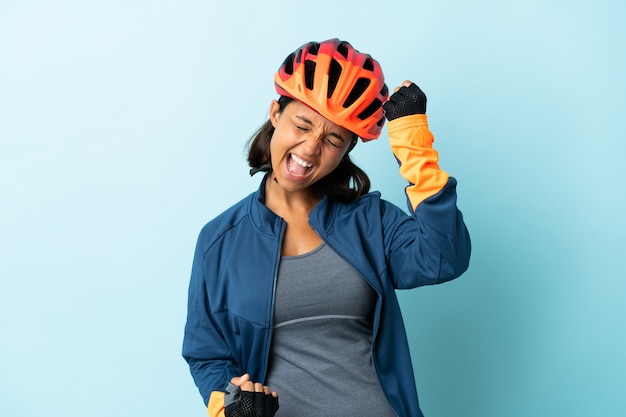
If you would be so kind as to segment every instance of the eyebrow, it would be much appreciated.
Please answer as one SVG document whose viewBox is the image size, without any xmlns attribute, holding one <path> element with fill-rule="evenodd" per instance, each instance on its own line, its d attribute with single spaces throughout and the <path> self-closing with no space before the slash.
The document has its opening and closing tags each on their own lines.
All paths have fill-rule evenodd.
<svg viewBox="0 0 626 417">
<path fill-rule="evenodd" d="M 296 115 L 295 117 L 303 122 L 312 126 L 314 126 L 313 125 L 312 121 L 305 117 L 304 116 Z M 343 142 L 344 142 L 347 140 L 339 134 L 335 132 L 330 132 L 329 131 L 328 136 L 332 136 L 335 137 Z"/>
</svg>

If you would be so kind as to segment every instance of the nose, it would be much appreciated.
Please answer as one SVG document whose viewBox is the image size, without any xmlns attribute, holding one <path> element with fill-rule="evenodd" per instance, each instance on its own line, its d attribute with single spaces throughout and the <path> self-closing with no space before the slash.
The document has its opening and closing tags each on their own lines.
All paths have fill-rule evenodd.
<svg viewBox="0 0 626 417">
<path fill-rule="evenodd" d="M 309 134 L 311 135 L 307 135 L 302 145 L 304 150 L 307 155 L 318 155 L 321 150 L 321 146 L 323 138 L 319 137 L 320 136 L 313 134 Z"/>
</svg>

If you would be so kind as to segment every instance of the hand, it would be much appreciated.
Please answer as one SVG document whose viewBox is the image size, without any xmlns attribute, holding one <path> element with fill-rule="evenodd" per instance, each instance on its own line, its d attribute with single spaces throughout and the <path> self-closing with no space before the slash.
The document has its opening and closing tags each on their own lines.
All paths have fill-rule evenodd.
<svg viewBox="0 0 626 417">
<path fill-rule="evenodd" d="M 232 378 L 228 386 L 224 400 L 225 409 L 224 413 L 226 417 L 273 417 L 279 407 L 277 393 L 270 390 L 268 386 L 264 386 L 260 383 L 253 383 L 249 378 L 249 374 L 245 374 L 240 377 Z"/>
<path fill-rule="evenodd" d="M 426 96 L 420 88 L 415 84 L 408 80 L 402 82 L 402 86 L 396 87 L 393 94 L 390 96 L 388 101 L 382 105 L 386 118 L 390 121 L 400 117 L 416 114 L 425 114 L 427 101 Z"/>
</svg>

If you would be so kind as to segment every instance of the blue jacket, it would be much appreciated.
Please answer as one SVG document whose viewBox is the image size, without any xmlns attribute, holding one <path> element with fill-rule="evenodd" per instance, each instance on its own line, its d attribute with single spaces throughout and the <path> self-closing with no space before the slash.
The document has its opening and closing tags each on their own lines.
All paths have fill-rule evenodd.
<svg viewBox="0 0 626 417">
<path fill-rule="evenodd" d="M 461 214 L 456 205 L 456 179 L 445 176 L 443 186 L 434 194 L 415 204 L 408 189 L 410 214 L 382 199 L 379 193 L 371 192 L 353 203 L 345 204 L 325 198 L 310 212 L 309 224 L 325 242 L 354 267 L 378 295 L 373 326 L 372 356 L 379 379 L 389 401 L 399 416 L 422 416 L 419 406 L 406 334 L 395 290 L 441 283 L 457 277 L 467 269 L 470 255 L 470 239 Z M 224 391 L 230 378 L 248 372 L 253 381 L 265 381 L 272 329 L 275 284 L 286 222 L 264 206 L 264 180 L 260 188 L 207 224 L 200 233 L 193 263 L 189 292 L 188 313 L 183 346 L 183 355 L 189 365 L 196 384 L 207 404 L 213 391 Z"/>
</svg>

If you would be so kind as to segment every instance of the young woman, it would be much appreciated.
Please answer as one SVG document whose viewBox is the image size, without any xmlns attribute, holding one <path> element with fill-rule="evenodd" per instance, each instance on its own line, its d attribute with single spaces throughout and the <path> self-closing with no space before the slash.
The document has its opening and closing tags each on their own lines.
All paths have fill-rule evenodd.
<svg viewBox="0 0 626 417">
<path fill-rule="evenodd" d="M 440 283 L 459 277 L 469 266 L 470 238 L 456 203 L 456 181 L 439 168 L 426 117 L 426 95 L 408 80 L 389 97 L 379 63 L 346 42 L 334 39 L 304 44 L 286 58 L 274 77 L 279 99 L 270 103 L 269 119 L 251 141 L 248 159 L 252 173 L 266 171 L 259 189 L 208 223 L 200 232 L 192 268 L 183 353 L 211 416 L 407 416 L 421 416 L 405 331 L 395 290 Z M 369 192 L 369 177 L 350 160 L 349 153 L 360 137 L 363 142 L 379 138 L 385 118 L 389 121 L 388 132 L 393 153 L 399 162 L 401 175 L 410 183 L 406 188 L 410 215 L 381 198 L 378 192 Z"/>
</svg>

